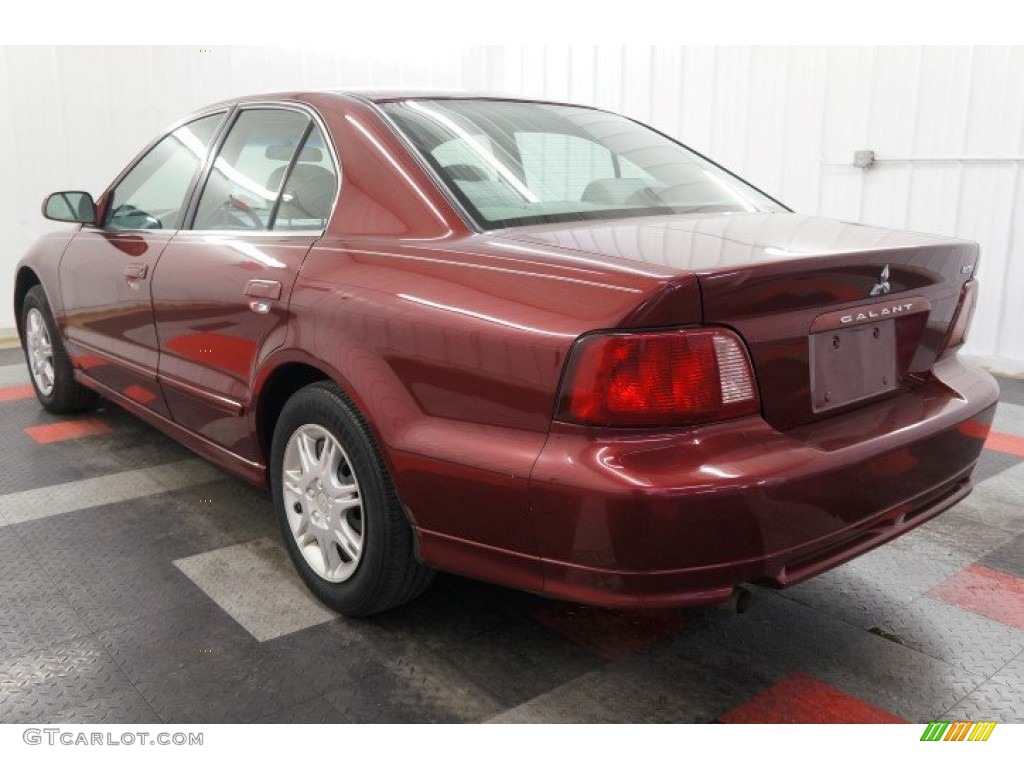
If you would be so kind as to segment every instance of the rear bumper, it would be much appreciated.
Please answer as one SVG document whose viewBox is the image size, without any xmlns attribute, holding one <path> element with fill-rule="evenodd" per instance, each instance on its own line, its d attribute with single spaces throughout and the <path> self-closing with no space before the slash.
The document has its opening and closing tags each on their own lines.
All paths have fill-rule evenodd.
<svg viewBox="0 0 1024 768">
<path fill-rule="evenodd" d="M 820 573 L 908 531 L 958 502 L 970 492 L 970 475 L 979 456 L 998 401 L 998 387 L 991 376 L 952 357 L 935 365 L 934 378 L 910 393 L 783 434 L 757 417 L 667 435 L 602 433 L 563 427 L 553 432 L 531 473 L 531 507 L 544 565 L 542 592 L 574 601 L 621 607 L 690 605 L 725 600 L 740 582 L 759 582 L 784 587 Z"/>
</svg>

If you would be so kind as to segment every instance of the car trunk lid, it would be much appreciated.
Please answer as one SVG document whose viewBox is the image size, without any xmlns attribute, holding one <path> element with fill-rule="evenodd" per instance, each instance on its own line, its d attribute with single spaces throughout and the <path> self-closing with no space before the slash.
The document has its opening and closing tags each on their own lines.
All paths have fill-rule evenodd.
<svg viewBox="0 0 1024 768">
<path fill-rule="evenodd" d="M 620 258 L 678 270 L 698 279 L 704 323 L 729 326 L 741 335 L 749 348 L 759 387 L 764 416 L 775 428 L 788 429 L 864 405 L 914 386 L 940 356 L 964 286 L 976 270 L 977 244 L 962 240 L 879 228 L 795 214 L 732 214 L 728 215 L 664 217 L 557 225 L 509 230 L 505 236 L 569 248 L 609 258 L 609 268 Z"/>
</svg>

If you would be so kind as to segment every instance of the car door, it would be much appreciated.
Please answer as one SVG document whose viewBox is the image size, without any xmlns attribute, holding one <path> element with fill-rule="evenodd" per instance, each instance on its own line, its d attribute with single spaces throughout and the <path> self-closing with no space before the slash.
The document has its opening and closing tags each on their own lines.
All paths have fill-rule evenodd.
<svg viewBox="0 0 1024 768">
<path fill-rule="evenodd" d="M 169 415 L 157 383 L 158 347 L 150 293 L 151 280 L 162 252 L 180 227 L 192 189 L 226 111 L 222 110 L 181 125 L 153 144 L 118 179 L 100 201 L 101 226 L 84 226 L 66 248 L 59 270 L 66 336 L 74 363 L 97 382 L 151 410 Z"/>
<path fill-rule="evenodd" d="M 315 115 L 300 106 L 244 105 L 237 111 L 192 207 L 192 223 L 168 244 L 152 279 L 154 318 L 160 345 L 159 374 L 163 393 L 174 421 L 243 458 L 255 461 L 258 448 L 252 439 L 247 419 L 254 368 L 285 339 L 291 290 L 306 254 L 325 228 L 337 196 L 338 172 L 331 147 Z"/>
</svg>

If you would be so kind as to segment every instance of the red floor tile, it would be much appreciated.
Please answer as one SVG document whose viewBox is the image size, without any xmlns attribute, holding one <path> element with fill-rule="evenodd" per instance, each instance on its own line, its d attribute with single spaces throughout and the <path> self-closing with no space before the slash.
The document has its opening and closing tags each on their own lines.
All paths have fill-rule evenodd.
<svg viewBox="0 0 1024 768">
<path fill-rule="evenodd" d="M 28 427 L 24 431 L 38 443 L 46 444 L 108 433 L 112 431 L 109 426 L 95 419 L 80 419 L 82 420 L 65 421 Z"/>
<path fill-rule="evenodd" d="M 35 396 L 34 388 L 30 385 L 19 386 L 4 388 L 0 388 L 0 402 L 10 401 L 30 398 Z"/>
<path fill-rule="evenodd" d="M 798 723 L 802 724 L 821 723 L 905 723 L 906 721 L 890 712 L 880 709 L 804 674 L 793 674 L 758 694 L 736 708 L 717 718 L 724 723 Z"/>
<path fill-rule="evenodd" d="M 681 631 L 685 624 L 685 618 L 680 611 L 619 611 L 559 602 L 551 602 L 532 615 L 534 619 L 572 641 L 593 651 L 606 660 L 614 660 L 633 652 L 643 650 Z"/>
<path fill-rule="evenodd" d="M 1024 579 L 1002 571 L 981 565 L 972 565 L 933 588 L 928 594 L 935 598 L 1018 629 L 1024 630 Z"/>
<path fill-rule="evenodd" d="M 985 443 L 985 448 L 991 450 L 1014 455 L 1024 458 L 1024 438 L 999 432 L 991 431 Z"/>
</svg>

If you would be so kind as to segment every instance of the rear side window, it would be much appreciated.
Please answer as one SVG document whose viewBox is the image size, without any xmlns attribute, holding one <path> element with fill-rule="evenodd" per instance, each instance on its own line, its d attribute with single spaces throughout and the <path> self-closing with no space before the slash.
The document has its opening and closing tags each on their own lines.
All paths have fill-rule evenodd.
<svg viewBox="0 0 1024 768">
<path fill-rule="evenodd" d="M 322 132 L 314 124 L 294 162 L 282 192 L 280 204 L 272 225 L 273 230 L 305 230 L 324 229 L 330 216 L 338 188 L 338 175 Z"/>
<path fill-rule="evenodd" d="M 105 227 L 112 230 L 149 229 L 178 229 L 181 225 L 188 193 L 196 174 L 205 158 L 217 129 L 224 117 L 224 113 L 217 113 L 183 125 L 156 144 L 128 173 L 118 184 L 113 193 Z"/>
<path fill-rule="evenodd" d="M 330 213 L 337 190 L 337 176 L 322 134 L 308 116 L 298 111 L 267 108 L 251 108 L 241 112 L 218 153 L 200 197 L 193 228 L 215 230 L 322 229 Z"/>
</svg>

